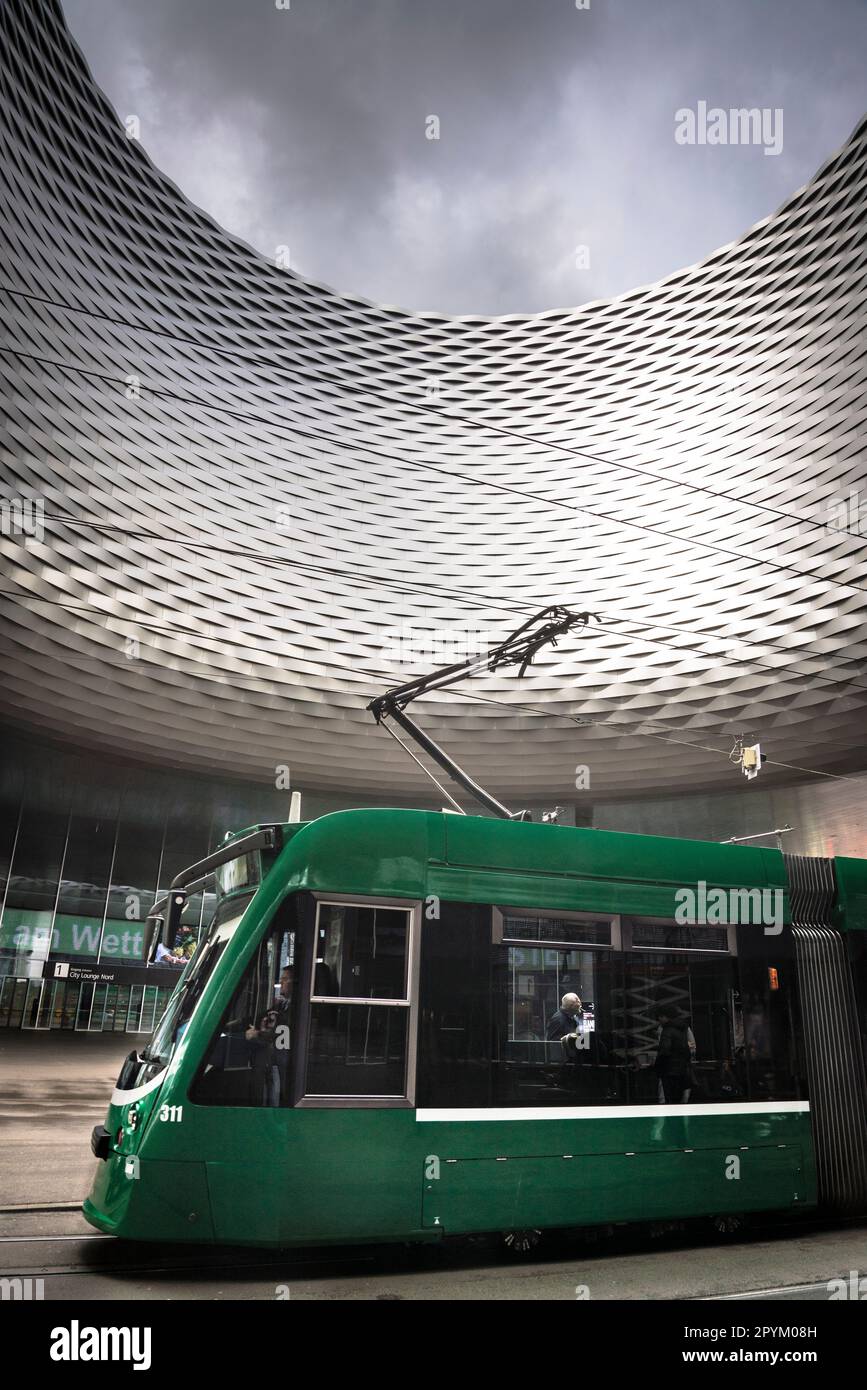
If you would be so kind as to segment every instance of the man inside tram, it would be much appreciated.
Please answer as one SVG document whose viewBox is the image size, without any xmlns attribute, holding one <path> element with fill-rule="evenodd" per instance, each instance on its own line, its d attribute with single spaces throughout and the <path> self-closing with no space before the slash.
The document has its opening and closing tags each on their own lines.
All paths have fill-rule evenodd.
<svg viewBox="0 0 867 1390">
<path fill-rule="evenodd" d="M 581 1030 L 582 1006 L 579 996 L 571 992 L 563 995 L 560 1007 L 552 1016 L 548 1023 L 546 1031 L 546 1040 L 551 1041 L 563 1041 L 567 1036 L 579 1034 Z"/>
<path fill-rule="evenodd" d="M 290 1018 L 293 990 L 293 968 L 287 965 L 282 970 L 277 994 L 273 1005 L 257 1022 L 246 1029 L 245 1037 L 252 1050 L 251 1066 L 254 1091 L 258 1103 L 268 1106 L 278 1106 L 287 1101 L 288 1067 L 290 1052 Z"/>
<path fill-rule="evenodd" d="M 690 1046 L 691 1030 L 685 1020 L 677 1017 L 669 1009 L 660 1009 L 656 1017 L 660 1027 L 654 1070 L 658 1078 L 659 1098 L 661 1103 L 685 1103 L 689 1101 L 693 1082 L 691 1064 L 695 1049 L 694 1038 Z"/>
<path fill-rule="evenodd" d="M 586 1007 L 579 996 L 572 991 L 562 997 L 560 1008 L 552 1015 L 546 1030 L 546 1040 L 550 1042 L 560 1041 L 562 1054 L 557 1086 L 585 1099 L 611 1099 L 613 1082 L 609 1066 L 609 1047 L 605 1044 L 594 1026 L 592 1004 Z"/>
</svg>

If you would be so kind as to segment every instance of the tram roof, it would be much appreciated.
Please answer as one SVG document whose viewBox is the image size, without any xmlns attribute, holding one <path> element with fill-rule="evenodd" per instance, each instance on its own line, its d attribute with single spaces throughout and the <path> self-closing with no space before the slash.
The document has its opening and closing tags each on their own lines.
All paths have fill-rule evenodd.
<svg viewBox="0 0 867 1390">
<path fill-rule="evenodd" d="M 378 808 L 332 812 L 316 820 L 283 826 L 284 847 L 276 864 L 288 887 L 376 896 L 423 898 L 435 894 L 443 898 L 524 907 L 538 907 L 673 916 L 677 889 L 704 882 L 710 887 L 787 889 L 784 857 L 775 849 L 708 842 L 415 810 Z"/>
</svg>

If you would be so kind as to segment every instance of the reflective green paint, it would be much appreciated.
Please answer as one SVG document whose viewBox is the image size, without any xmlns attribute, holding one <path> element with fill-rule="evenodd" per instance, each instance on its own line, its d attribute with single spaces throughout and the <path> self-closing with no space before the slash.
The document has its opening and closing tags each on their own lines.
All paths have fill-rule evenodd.
<svg viewBox="0 0 867 1390">
<path fill-rule="evenodd" d="M 690 1145 L 685 1149 L 666 1149 L 660 1140 L 666 1121 L 651 1122 L 661 1133 L 656 1144 L 647 1132 L 648 1121 L 577 1121 L 578 1126 L 594 1125 L 593 1147 L 604 1146 L 603 1152 L 588 1152 L 584 1134 L 564 1133 L 560 1148 L 544 1133 L 554 1122 L 535 1123 L 544 1132 L 534 1139 L 548 1149 L 544 1155 L 475 1156 L 476 1134 L 467 1134 L 462 1146 L 469 1156 L 440 1162 L 438 1179 L 425 1181 L 424 1223 L 452 1233 L 486 1230 L 670 1219 L 808 1205 L 813 1191 L 803 1160 L 801 1143 L 754 1142 L 746 1148 L 744 1126 L 728 1124 L 730 1134 L 736 1131 L 737 1145 L 714 1143 L 712 1127 L 702 1122 L 711 1117 L 695 1117 L 688 1126 Z M 809 1130 L 803 1136 L 809 1148 Z"/>
<path fill-rule="evenodd" d="M 867 861 L 860 859 L 837 857 L 834 861 L 838 892 L 834 921 L 838 929 L 843 931 L 867 930 Z"/>
<path fill-rule="evenodd" d="M 556 826 L 516 823 L 480 817 L 409 811 L 376 810 L 339 812 L 311 823 L 284 849 L 275 866 L 290 887 L 421 898 L 431 893 L 457 900 L 673 917 L 678 889 L 705 881 L 709 887 L 765 887 L 782 889 L 789 921 L 783 855 L 774 850 Z"/>
<path fill-rule="evenodd" d="M 808 1115 L 781 1112 L 768 1115 L 688 1115 L 656 1119 L 632 1118 L 418 1122 L 413 1110 L 223 1110 L 185 1106 L 183 1123 L 152 1126 L 142 1147 L 139 1179 L 125 1179 L 121 1154 L 101 1163 L 85 1214 L 97 1228 L 133 1238 L 283 1245 L 334 1242 L 421 1239 L 522 1225 L 563 1226 L 808 1207 L 817 1201 Z M 428 1179 L 432 1157 L 438 1160 L 440 1178 Z M 740 1176 L 730 1178 L 733 1157 L 740 1164 Z"/>
</svg>

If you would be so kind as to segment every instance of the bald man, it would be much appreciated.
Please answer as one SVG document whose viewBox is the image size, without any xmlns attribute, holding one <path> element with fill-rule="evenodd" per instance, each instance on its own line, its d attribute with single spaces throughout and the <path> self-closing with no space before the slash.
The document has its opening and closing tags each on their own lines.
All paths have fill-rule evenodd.
<svg viewBox="0 0 867 1390">
<path fill-rule="evenodd" d="M 546 1033 L 546 1040 L 553 1041 L 559 1041 L 568 1035 L 580 1031 L 580 1014 L 582 1006 L 580 998 L 575 993 L 567 993 L 562 997 L 560 1009 L 553 1014 L 547 1026 Z"/>
</svg>

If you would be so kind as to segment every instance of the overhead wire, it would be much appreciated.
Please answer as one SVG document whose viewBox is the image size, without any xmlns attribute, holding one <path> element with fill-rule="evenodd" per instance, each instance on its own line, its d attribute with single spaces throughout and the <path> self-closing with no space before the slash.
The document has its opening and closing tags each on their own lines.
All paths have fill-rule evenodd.
<svg viewBox="0 0 867 1390">
<path fill-rule="evenodd" d="M 395 580 L 367 574 L 356 567 L 350 570 L 298 560 L 291 557 L 270 555 L 236 546 L 221 546 L 209 541 L 181 537 L 178 542 L 190 548 L 224 554 L 237 559 L 249 559 L 271 567 L 290 567 L 310 574 L 341 578 L 363 585 L 386 588 L 395 593 L 424 596 L 432 594 L 478 607 L 485 611 L 496 608 L 504 612 L 521 613 L 539 611 L 526 601 L 512 605 L 473 594 L 464 589 L 450 589 L 427 581 Z M 761 661 L 756 657 L 742 658 L 721 658 L 726 665 L 756 666 L 790 678 L 821 681 L 831 685 L 867 690 L 867 685 L 848 676 L 841 679 L 823 674 L 827 666 L 816 672 L 790 672 Z M 61 514 L 45 514 L 43 519 L 68 525 L 118 533 L 128 540 L 165 540 L 158 532 L 135 530 L 113 523 Z M 800 663 L 806 661 L 821 662 L 821 656 L 813 653 L 803 654 L 770 641 L 755 641 L 737 638 L 748 645 L 776 650 Z M 712 634 L 703 634 L 648 619 L 647 626 L 683 632 L 702 642 L 723 640 Z M 654 645 L 689 654 L 675 644 L 643 634 L 630 633 L 629 635 Z M 602 612 L 605 623 L 624 624 L 630 620 Z M 841 664 L 852 664 L 850 659 Z"/>
<path fill-rule="evenodd" d="M 608 467 L 616 468 L 756 510 L 761 510 L 796 523 L 827 531 L 827 524 L 768 504 L 726 493 L 683 479 L 655 473 L 645 467 L 598 455 L 577 446 L 541 438 L 484 420 L 481 429 L 526 443 L 567 454 Z M 0 292 L 76 313 L 158 338 L 162 338 L 230 358 L 234 361 L 274 369 L 274 358 L 265 358 L 172 332 L 136 323 L 98 311 L 0 284 Z M 478 431 L 480 421 L 440 409 L 440 405 L 379 391 L 376 399 L 398 403 L 405 408 L 469 426 Z M 341 380 L 337 383 L 328 382 L 345 395 L 365 396 L 374 394 Z M 320 363 L 314 377 L 318 388 L 326 378 Z M 834 529 L 859 539 L 865 539 L 858 533 L 842 527 Z M 296 373 L 305 371 L 296 360 L 291 367 Z M 283 381 L 268 384 L 284 387 Z"/>
<path fill-rule="evenodd" d="M 749 554 L 686 534 L 662 530 L 657 526 L 626 519 L 591 507 L 541 495 L 487 478 L 474 478 L 454 470 L 420 460 L 409 459 L 377 445 L 366 444 L 353 447 L 400 464 L 401 468 L 430 472 L 446 478 L 492 489 L 577 515 L 584 514 L 618 527 L 632 529 L 661 538 L 670 543 L 685 544 L 743 562 L 790 575 L 819 584 L 867 593 L 867 586 L 819 575 L 812 571 L 772 561 L 760 555 Z M 208 410 L 216 411 L 257 424 L 258 428 L 271 427 L 268 421 L 247 412 L 238 412 L 220 403 L 196 402 L 163 388 L 147 387 L 152 395 L 173 399 Z M 119 379 L 70 364 L 45 359 L 13 349 L 0 347 L 0 353 L 33 359 L 62 370 L 78 370 L 117 385 Z M 345 447 L 339 438 L 292 422 L 286 422 L 296 437 L 313 439 Z M 809 523 L 827 531 L 827 527 L 816 523 Z M 557 448 L 561 446 L 551 444 L 544 447 Z"/>
<path fill-rule="evenodd" d="M 740 552 L 689 537 L 678 536 L 668 532 L 660 532 L 658 527 L 626 521 L 610 514 L 543 496 L 539 494 L 497 483 L 485 478 L 479 479 L 419 461 L 402 458 L 374 446 L 363 445 L 364 451 L 391 457 L 405 467 L 425 469 L 453 479 L 457 478 L 474 485 L 481 484 L 538 502 L 542 505 L 564 507 L 573 512 L 585 512 L 589 515 L 619 526 L 632 526 L 649 533 L 662 535 L 667 540 L 675 539 L 742 560 L 749 560 L 780 571 L 794 574 L 803 579 L 812 579 L 820 583 L 833 584 L 839 587 L 867 592 L 863 586 L 851 584 L 847 581 L 830 579 L 786 565 L 775 564 L 759 556 L 745 556 Z M 596 455 L 572 446 L 532 436 L 484 421 L 480 428 L 541 447 L 580 457 L 607 467 L 620 468 L 638 475 L 645 475 L 661 482 L 714 496 L 720 499 L 734 502 L 780 516 L 799 525 L 808 525 L 827 531 L 826 525 L 784 510 L 740 498 L 679 479 L 654 474 L 648 470 Z M 146 326 L 133 324 L 53 300 L 2 287 L 12 294 L 16 294 L 74 312 L 79 312 L 127 327 L 159 336 L 163 336 L 201 348 L 223 351 L 243 360 L 255 360 L 229 350 L 221 350 L 192 339 L 185 339 L 180 335 L 152 330 Z M 819 680 L 827 684 L 849 687 L 853 689 L 867 689 L 852 678 L 836 679 L 818 672 L 791 672 L 787 669 L 782 674 L 778 668 L 751 657 L 736 659 L 739 665 L 750 665 L 770 670 L 777 675 L 811 681 Z M 230 547 L 225 552 L 240 558 L 252 558 L 267 566 L 287 563 L 312 573 L 328 573 L 339 576 L 341 572 L 332 567 L 306 564 L 281 557 L 266 556 L 256 552 L 245 552 L 236 547 Z M 64 370 L 79 371 L 115 385 L 118 379 L 74 364 L 61 363 L 11 349 L 0 349 L 0 351 L 37 361 Z M 96 614 L 107 619 L 113 618 L 119 621 L 130 621 L 162 635 L 200 635 L 189 629 L 180 628 L 176 625 L 172 628 L 159 627 L 142 619 L 123 619 L 95 608 Z M 477 430 L 479 423 L 418 401 L 408 401 L 399 396 L 400 404 L 416 410 L 428 410 L 441 419 L 472 425 Z M 147 387 L 152 394 L 180 400 L 186 404 L 205 409 L 213 409 L 232 414 L 238 414 L 222 404 L 192 400 L 161 388 Z M 769 642 L 753 642 L 749 644 L 778 650 L 800 662 L 808 660 L 816 662 L 821 659 L 814 653 L 801 655 L 791 650 Z M 67 516 L 54 518 L 72 525 L 89 525 L 97 529 L 113 529 L 129 535 L 128 529 L 84 519 Z M 339 445 L 340 441 L 321 431 L 307 430 L 293 422 L 285 422 L 297 434 L 308 436 Z M 667 647 L 685 656 L 689 655 L 683 648 L 658 638 L 650 638 L 644 633 L 629 632 L 625 634 L 661 647 Z M 493 606 L 492 602 L 461 591 L 460 596 L 462 602 L 470 602 L 487 609 Z M 186 538 L 183 543 L 189 545 L 191 549 L 218 549 L 211 544 Z M 408 587 L 403 591 L 411 594 L 431 592 L 431 585 L 427 583 L 416 588 Z M 508 608 L 501 601 L 496 604 L 503 611 L 531 611 L 528 604 Z M 258 426 L 275 427 L 272 421 L 258 417 L 246 416 Z M 685 629 L 691 637 L 700 641 L 713 640 L 711 634 L 705 636 Z M 649 626 L 664 630 L 680 630 L 665 624 L 649 621 Z M 445 596 L 454 597 L 456 591 L 449 591 L 440 586 L 434 586 L 435 591 Z M 340 576 L 358 582 L 360 577 L 356 569 Z M 606 615 L 608 621 L 622 625 L 629 620 Z M 853 536 L 857 534 L 842 527 L 834 527 L 836 532 Z M 361 394 L 343 382 L 340 388 L 345 392 Z M 381 581 L 394 592 L 399 591 L 394 581 Z M 37 595 L 28 594 L 35 601 L 52 602 Z M 795 769 L 821 775 L 835 775 L 818 773 L 815 769 Z M 151 539 L 163 539 L 158 534 L 150 533 Z M 372 582 L 371 577 L 363 577 L 360 582 Z M 142 532 L 140 536 L 148 537 L 148 533 Z M 273 360 L 266 365 L 273 368 Z M 512 710 L 516 706 L 504 706 Z M 786 763 L 779 766 L 794 766 Z M 733 664 L 728 659 L 725 664 Z M 466 692 L 456 692 L 464 696 Z M 542 714 L 546 711 L 533 711 Z M 700 745 L 687 744 L 691 747 Z M 595 721 L 604 723 L 612 721 Z M 653 737 L 662 735 L 647 735 Z"/>
<path fill-rule="evenodd" d="M 624 737 L 647 737 L 697 750 L 728 757 L 724 750 L 708 746 L 645 731 L 627 729 L 615 721 L 597 720 L 583 715 L 571 715 L 557 711 L 540 709 L 529 705 L 508 702 L 464 691 L 453 689 L 450 693 L 469 700 L 499 706 L 510 713 L 525 712 L 551 719 L 556 718 L 565 720 L 580 727 L 585 726 L 620 729 Z M 851 775 L 830 773 L 768 758 L 763 756 L 762 761 L 777 766 L 835 780 L 855 780 Z M 367 670 L 366 674 L 377 676 L 381 674 Z M 651 723 L 658 722 L 651 718 L 644 722 Z"/>
</svg>

